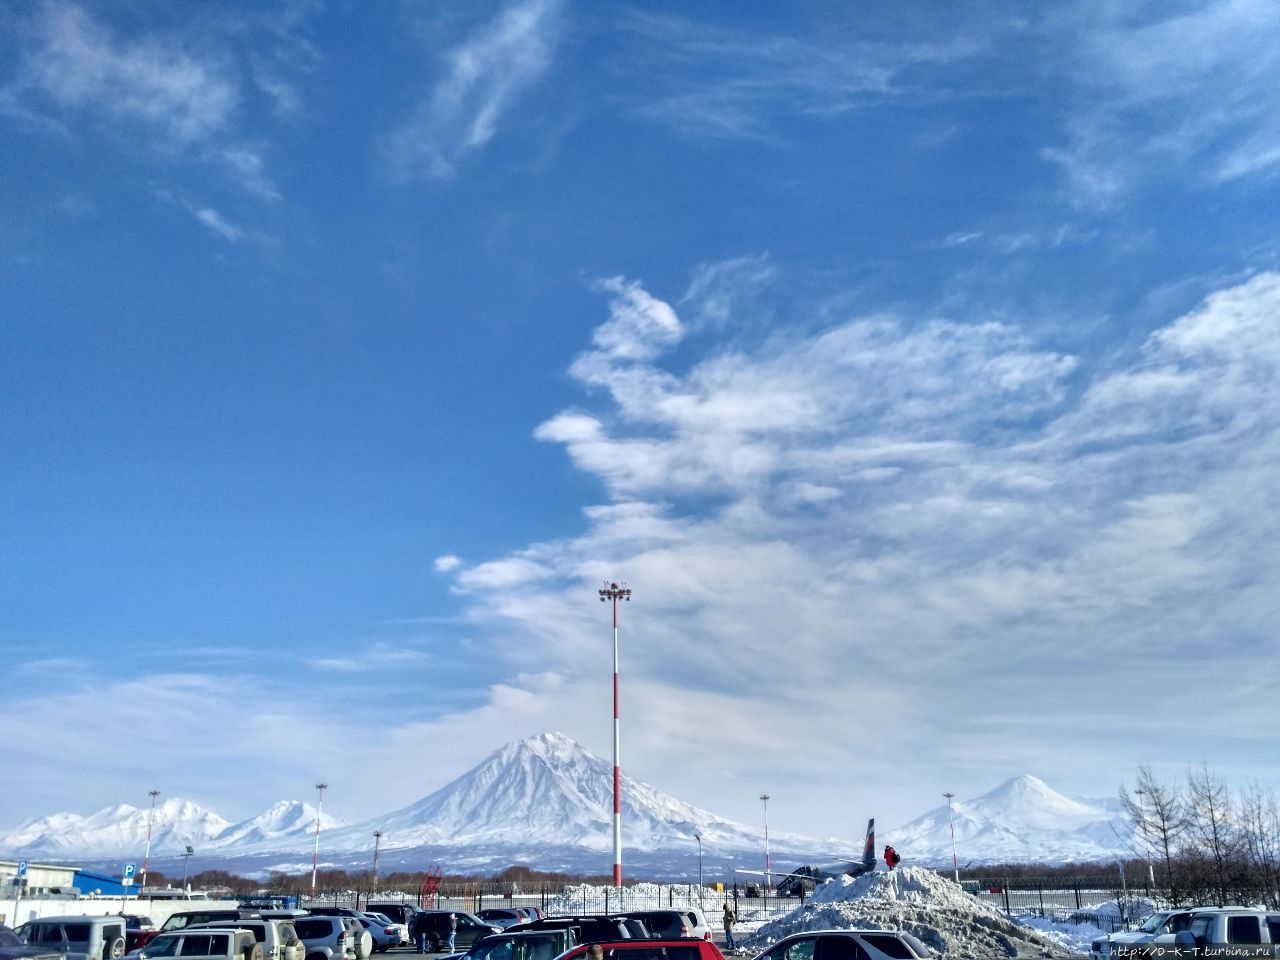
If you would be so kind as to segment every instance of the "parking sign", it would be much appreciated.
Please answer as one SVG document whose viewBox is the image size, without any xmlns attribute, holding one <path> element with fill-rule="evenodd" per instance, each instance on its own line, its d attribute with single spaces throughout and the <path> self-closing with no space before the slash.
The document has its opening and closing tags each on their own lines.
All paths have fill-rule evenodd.
<svg viewBox="0 0 1280 960">
<path fill-rule="evenodd" d="M 17 876 L 20 878 L 26 876 L 28 871 L 28 863 L 24 860 L 19 860 L 17 866 Z"/>
<path fill-rule="evenodd" d="M 128 878 L 134 877 L 136 871 L 136 867 L 134 863 L 128 863 L 124 865 L 123 877 Z"/>
</svg>

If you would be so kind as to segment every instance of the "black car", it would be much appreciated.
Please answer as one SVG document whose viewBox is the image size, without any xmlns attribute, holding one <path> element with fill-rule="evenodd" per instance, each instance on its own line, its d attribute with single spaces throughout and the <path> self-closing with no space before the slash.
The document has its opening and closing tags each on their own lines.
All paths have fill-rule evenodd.
<svg viewBox="0 0 1280 960">
<path fill-rule="evenodd" d="M 496 933 L 502 932 L 501 928 L 485 923 L 475 916 L 467 912 L 444 910 L 419 911 L 415 916 L 410 932 L 415 941 L 421 933 L 426 933 L 430 952 L 440 952 L 442 945 L 447 945 L 451 929 L 451 917 L 456 917 L 455 948 L 459 950 L 465 950 L 484 937 Z"/>
<path fill-rule="evenodd" d="M 650 933 L 642 921 L 621 916 L 584 915 L 580 916 L 552 916 L 511 926 L 506 929 L 509 934 L 530 930 L 554 929 L 565 927 L 574 927 L 578 929 L 578 943 L 598 942 L 622 939 L 650 939 Z"/>
<path fill-rule="evenodd" d="M 8 926 L 0 924 L 0 960 L 62 960 L 62 954 L 56 951 L 52 951 L 36 946 L 28 946 L 21 941 Z"/>
</svg>

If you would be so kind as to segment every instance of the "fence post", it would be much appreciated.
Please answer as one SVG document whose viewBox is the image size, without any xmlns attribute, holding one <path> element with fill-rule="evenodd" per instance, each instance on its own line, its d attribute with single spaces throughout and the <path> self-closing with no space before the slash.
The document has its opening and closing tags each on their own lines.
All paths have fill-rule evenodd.
<svg viewBox="0 0 1280 960">
<path fill-rule="evenodd" d="M 1009 895 L 1009 882 L 1008 878 L 1005 878 L 1002 885 L 1004 896 L 1006 916 L 1011 916 L 1012 914 Z"/>
<path fill-rule="evenodd" d="M 605 913 L 606 915 L 610 913 L 610 888 L 606 887 L 605 892 Z M 584 892 L 584 915 L 586 912 L 586 900 L 585 889 Z"/>
<path fill-rule="evenodd" d="M 1078 879 L 1073 882 L 1075 901 L 1075 907 L 1077 911 L 1081 909 L 1081 904 L 1080 883 Z"/>
<path fill-rule="evenodd" d="M 1038 893 L 1039 893 L 1040 915 L 1043 919 L 1045 915 L 1045 909 L 1043 891 L 1043 881 L 1037 883 Z"/>
</svg>

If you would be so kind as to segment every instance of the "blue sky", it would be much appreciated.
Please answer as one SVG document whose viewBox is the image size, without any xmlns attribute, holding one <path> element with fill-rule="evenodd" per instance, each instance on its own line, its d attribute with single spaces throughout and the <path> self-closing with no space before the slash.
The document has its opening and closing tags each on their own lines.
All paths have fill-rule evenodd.
<svg viewBox="0 0 1280 960">
<path fill-rule="evenodd" d="M 689 802 L 753 823 L 767 790 L 771 828 L 856 840 L 867 815 L 891 824 L 1029 771 L 1066 793 L 1109 796 L 1145 762 L 1171 780 L 1202 759 L 1235 783 L 1280 784 L 1274 748 L 1280 424 L 1280 7 L 1270 0 L 1187 3 L 751 5 L 394 2 L 15 4 L 0 10 L 0 450 L 0 669 L 8 692 L 0 765 L 23 771 L 24 791 L 0 796 L 0 822 L 146 799 L 151 787 L 239 819 L 327 781 L 326 810 L 354 822 L 433 791 L 511 738 L 556 729 L 609 757 L 611 633 L 598 582 L 626 578 L 636 594 L 622 614 L 623 769 Z"/>
</svg>

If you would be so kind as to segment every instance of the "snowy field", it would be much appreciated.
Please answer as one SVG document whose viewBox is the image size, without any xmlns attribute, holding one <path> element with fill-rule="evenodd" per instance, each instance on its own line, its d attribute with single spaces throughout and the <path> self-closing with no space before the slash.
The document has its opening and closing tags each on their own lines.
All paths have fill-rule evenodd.
<svg viewBox="0 0 1280 960">
<path fill-rule="evenodd" d="M 1022 921 L 1007 918 L 1002 911 L 959 889 L 954 882 L 928 869 L 908 867 L 890 872 L 878 872 L 857 878 L 839 878 L 821 885 L 804 905 L 776 911 L 743 907 L 735 930 L 739 955 L 754 956 L 784 937 L 802 931 L 840 929 L 883 929 L 909 931 L 941 957 L 1000 958 L 1063 957 L 1088 953 L 1090 941 L 1100 933 L 1093 925 L 1057 924 L 1041 919 Z M 547 905 L 551 914 L 651 908 L 658 903 L 670 907 L 700 906 L 720 939 L 720 911 L 726 894 L 684 885 L 641 884 L 618 893 L 612 887 L 574 886 Z"/>
</svg>

